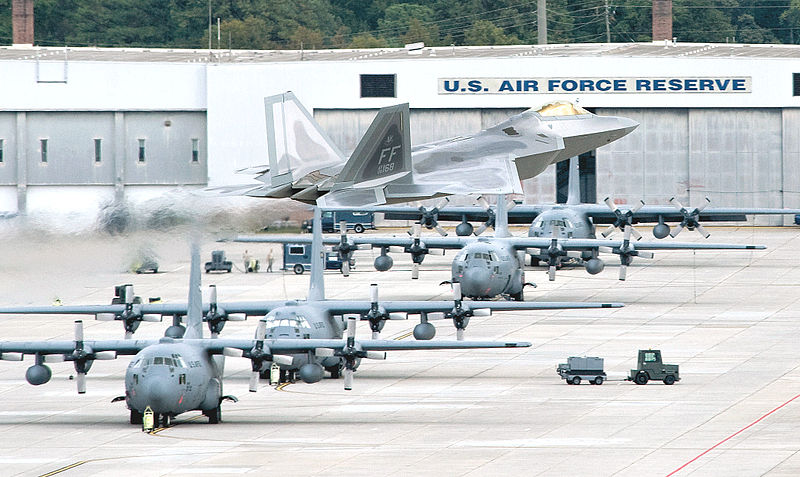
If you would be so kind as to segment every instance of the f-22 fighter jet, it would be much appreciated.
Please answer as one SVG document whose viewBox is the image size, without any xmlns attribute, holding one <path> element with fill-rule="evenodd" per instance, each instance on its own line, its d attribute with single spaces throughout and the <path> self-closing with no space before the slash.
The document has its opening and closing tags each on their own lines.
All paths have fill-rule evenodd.
<svg viewBox="0 0 800 477">
<path fill-rule="evenodd" d="M 288 198 L 329 207 L 357 207 L 422 199 L 453 194 L 491 194 L 522 193 L 520 181 L 538 175 L 549 165 L 597 148 L 622 137 L 634 130 L 639 124 L 627 118 L 598 116 L 569 103 L 552 103 L 538 110 L 529 109 L 495 126 L 474 134 L 411 147 L 408 103 L 382 108 L 348 160 L 292 93 L 287 93 L 265 98 L 269 165 L 239 171 L 258 174 L 256 179 L 264 184 L 223 187 L 212 189 L 225 195 L 243 195 L 257 197 Z"/>
</svg>

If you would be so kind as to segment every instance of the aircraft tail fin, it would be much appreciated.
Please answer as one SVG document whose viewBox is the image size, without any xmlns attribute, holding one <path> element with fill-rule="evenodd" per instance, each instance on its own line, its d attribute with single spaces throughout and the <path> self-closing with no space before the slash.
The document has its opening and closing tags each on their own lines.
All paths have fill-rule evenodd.
<svg viewBox="0 0 800 477">
<path fill-rule="evenodd" d="M 312 116 L 298 100 L 291 91 L 265 98 L 266 127 L 269 162 L 270 186 L 277 187 L 292 183 L 311 173 L 330 166 L 339 165 L 345 162 L 344 156 Z"/>
<path fill-rule="evenodd" d="M 569 159 L 568 191 L 568 195 L 566 203 L 568 205 L 576 205 L 581 203 L 580 177 L 579 174 L 579 158 L 574 156 Z"/>
<path fill-rule="evenodd" d="M 319 301 L 325 299 L 324 284 L 324 272 L 325 264 L 321 220 L 321 209 L 318 207 L 314 207 L 314 212 L 312 224 L 312 231 L 311 270 L 308 297 L 308 301 Z"/>
<path fill-rule="evenodd" d="M 386 202 L 382 186 L 411 173 L 411 142 L 410 138 L 409 105 L 406 103 L 382 108 L 373 121 L 339 174 L 329 193 L 319 199 L 318 204 L 326 206 L 362 206 Z"/>
<path fill-rule="evenodd" d="M 203 310 L 201 284 L 200 255 L 198 240 L 193 239 L 191 245 L 191 259 L 190 278 L 187 313 L 185 327 L 186 325 L 186 331 L 183 338 L 190 339 L 199 339 L 203 338 Z"/>
</svg>

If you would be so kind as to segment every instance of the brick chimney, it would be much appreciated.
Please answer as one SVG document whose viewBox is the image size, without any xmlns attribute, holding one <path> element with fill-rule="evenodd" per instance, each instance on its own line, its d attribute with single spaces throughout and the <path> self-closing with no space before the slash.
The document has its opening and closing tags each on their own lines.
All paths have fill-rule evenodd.
<svg viewBox="0 0 800 477">
<path fill-rule="evenodd" d="M 672 40 L 673 36 L 672 29 L 672 0 L 653 0 L 652 13 L 652 41 Z"/>
<path fill-rule="evenodd" d="M 34 41 L 34 5 L 33 0 L 12 0 L 12 18 L 13 44 L 28 44 L 32 45 Z"/>
</svg>

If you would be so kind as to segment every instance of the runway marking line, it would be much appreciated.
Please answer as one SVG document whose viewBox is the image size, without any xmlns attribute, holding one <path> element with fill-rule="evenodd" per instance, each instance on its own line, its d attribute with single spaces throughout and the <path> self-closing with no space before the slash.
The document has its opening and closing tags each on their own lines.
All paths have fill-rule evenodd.
<svg viewBox="0 0 800 477">
<path fill-rule="evenodd" d="M 726 438 L 722 440 L 687 462 L 667 475 L 666 477 L 672 476 L 680 471 L 703 456 L 729 440 L 743 432 L 766 418 L 800 397 L 800 393 L 793 397 L 782 404 L 763 415 L 759 418 L 748 425 L 740 429 Z"/>
<path fill-rule="evenodd" d="M 406 333 L 395 338 L 393 339 L 396 340 L 402 340 L 412 335 L 414 331 L 410 331 Z"/>
<path fill-rule="evenodd" d="M 276 390 L 280 391 L 284 391 L 286 387 L 290 385 L 291 383 L 286 382 L 288 383 L 283 383 L 277 386 L 276 389 Z"/>
<path fill-rule="evenodd" d="M 90 461 L 79 461 L 48 473 L 40 475 L 40 477 L 49 477 L 66 471 L 77 467 L 89 462 Z"/>
</svg>

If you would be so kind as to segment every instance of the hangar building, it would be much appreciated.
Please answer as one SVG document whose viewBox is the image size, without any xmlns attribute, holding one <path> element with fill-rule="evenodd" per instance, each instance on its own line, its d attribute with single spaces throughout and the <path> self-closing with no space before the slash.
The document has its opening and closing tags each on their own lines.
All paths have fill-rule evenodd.
<svg viewBox="0 0 800 477">
<path fill-rule="evenodd" d="M 572 101 L 596 113 L 626 116 L 642 123 L 632 134 L 581 159 L 585 198 L 593 200 L 611 196 L 618 202 L 665 203 L 672 196 L 692 206 L 707 196 L 718 206 L 799 207 L 800 198 L 800 47 L 783 45 L 649 43 L 482 47 L 412 47 L 405 49 L 284 51 L 172 50 L 0 47 L 0 66 L 5 87 L 0 90 L 0 212 L 96 214 L 103 204 L 143 200 L 180 187 L 196 188 L 248 182 L 234 170 L 267 163 L 263 97 L 291 89 L 345 153 L 353 150 L 380 106 L 410 102 L 413 144 L 476 132 L 522 110 L 561 100 Z M 525 183 L 526 202 L 553 202 L 564 171 L 551 170 Z"/>
</svg>

